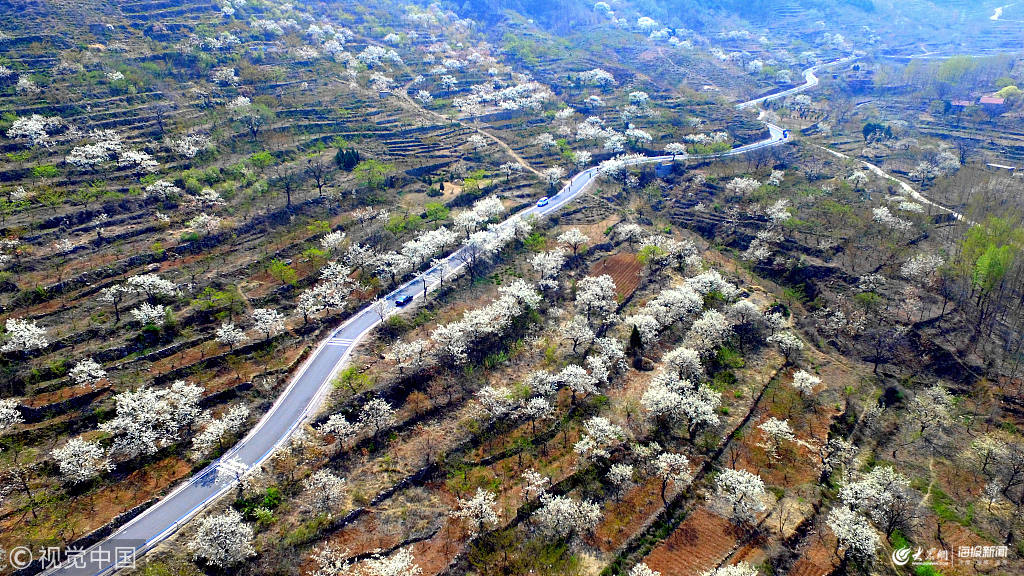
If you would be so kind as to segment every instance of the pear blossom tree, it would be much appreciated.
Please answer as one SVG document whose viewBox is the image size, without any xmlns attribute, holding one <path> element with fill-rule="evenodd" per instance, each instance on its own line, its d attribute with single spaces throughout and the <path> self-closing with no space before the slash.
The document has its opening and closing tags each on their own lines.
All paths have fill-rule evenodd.
<svg viewBox="0 0 1024 576">
<path fill-rule="evenodd" d="M 457 509 L 450 513 L 451 517 L 464 520 L 469 527 L 470 537 L 474 538 L 482 534 L 488 529 L 497 526 L 500 520 L 500 512 L 497 506 L 496 497 L 494 493 L 478 487 L 475 494 L 472 498 L 458 500 Z"/>
<path fill-rule="evenodd" d="M 694 384 L 689 381 L 679 379 L 677 374 L 662 372 L 655 376 L 641 398 L 641 404 L 651 417 L 668 424 L 685 421 L 690 440 L 694 440 L 700 431 L 716 426 L 720 423 L 717 411 L 721 403 L 721 394 L 703 383 Z"/>
<path fill-rule="evenodd" d="M 536 435 L 536 425 L 537 421 L 547 419 L 552 417 L 554 413 L 554 407 L 548 399 L 539 396 L 531 398 L 520 404 L 517 412 L 531 421 L 531 433 Z"/>
<path fill-rule="evenodd" d="M 736 564 L 722 566 L 718 568 L 704 572 L 700 576 L 758 576 L 758 572 L 757 569 L 744 562 L 740 562 Z"/>
<path fill-rule="evenodd" d="M 783 331 L 770 335 L 765 341 L 770 344 L 776 344 L 785 358 L 787 363 L 792 364 L 798 359 L 804 347 L 804 343 L 796 334 L 791 331 Z"/>
<path fill-rule="evenodd" d="M 573 163 L 577 170 L 582 170 L 591 164 L 594 155 L 590 152 L 585 150 L 576 150 L 573 154 Z"/>
<path fill-rule="evenodd" d="M 693 479 L 688 458 L 684 455 L 676 453 L 665 452 L 657 456 L 653 463 L 655 472 L 657 476 L 661 481 L 661 490 L 660 492 L 663 503 L 667 504 L 666 496 L 666 492 L 669 482 L 673 483 L 677 489 L 689 484 Z"/>
<path fill-rule="evenodd" d="M 37 324 L 34 320 L 28 320 L 17 318 L 8 318 L 5 323 L 5 335 L 4 342 L 0 349 L 1 353 L 27 352 L 47 347 L 49 343 L 45 329 Z"/>
<path fill-rule="evenodd" d="M 856 454 L 856 446 L 851 442 L 839 437 L 834 437 L 828 439 L 825 443 L 819 444 L 817 448 L 822 481 L 827 480 L 833 473 L 844 469 L 846 465 Z"/>
<path fill-rule="evenodd" d="M 629 571 L 628 576 L 661 576 L 661 572 L 654 570 L 647 566 L 647 564 L 641 562 L 634 565 Z"/>
<path fill-rule="evenodd" d="M 829 511 L 826 523 L 836 537 L 836 548 L 834 552 L 838 555 L 842 549 L 845 558 L 850 559 L 863 563 L 869 563 L 875 557 L 879 544 L 878 534 L 863 516 L 845 506 L 838 506 Z"/>
<path fill-rule="evenodd" d="M 593 416 L 583 425 L 584 431 L 582 437 L 574 446 L 574 451 L 584 459 L 607 458 L 611 455 L 608 451 L 625 437 L 625 433 L 621 427 L 612 423 L 606 418 L 599 416 Z"/>
<path fill-rule="evenodd" d="M 227 346 L 232 349 L 243 344 L 248 341 L 248 337 L 243 330 L 235 326 L 233 323 L 224 321 L 216 330 L 215 335 L 216 341 L 221 344 Z"/>
<path fill-rule="evenodd" d="M 542 178 L 549 188 L 549 190 L 554 190 L 559 183 L 566 177 L 566 170 L 560 166 L 554 166 L 541 171 Z"/>
<path fill-rule="evenodd" d="M 779 451 L 785 442 L 795 442 L 796 438 L 790 425 L 788 420 L 771 417 L 757 426 L 763 439 L 757 444 L 764 449 L 769 460 L 772 461 L 777 461 L 779 457 Z"/>
<path fill-rule="evenodd" d="M 6 433 L 16 426 L 24 422 L 22 414 L 18 408 L 19 404 L 17 400 L 12 398 L 0 399 L 0 436 Z"/>
<path fill-rule="evenodd" d="M 599 393 L 597 386 L 597 380 L 582 367 L 575 364 L 571 364 L 564 367 L 555 377 L 554 379 L 570 390 L 572 397 L 572 401 L 575 405 L 577 398 L 585 398 Z"/>
<path fill-rule="evenodd" d="M 345 480 L 339 477 L 329 470 L 325 469 L 320 469 L 311 474 L 304 482 L 306 503 L 308 507 L 314 514 L 331 516 L 345 500 Z"/>
<path fill-rule="evenodd" d="M 582 233 L 579 229 L 574 227 L 567 230 L 562 233 L 557 237 L 557 241 L 562 245 L 571 250 L 573 258 L 576 258 L 580 249 L 586 246 L 589 241 L 589 237 Z"/>
<path fill-rule="evenodd" d="M 225 438 L 236 434 L 241 431 L 249 415 L 249 409 L 242 405 L 231 407 L 221 418 L 209 420 L 201 433 L 197 435 L 193 441 L 193 451 L 200 456 L 208 455 L 215 450 L 219 450 L 224 448 L 223 442 Z"/>
<path fill-rule="evenodd" d="M 572 343 L 572 353 L 576 354 L 580 345 L 587 346 L 595 339 L 596 335 L 587 320 L 579 316 L 574 316 L 571 320 L 562 327 L 562 337 Z"/>
<path fill-rule="evenodd" d="M 583 314 L 591 325 L 601 326 L 610 321 L 618 306 L 615 282 L 608 274 L 599 276 L 588 276 L 578 282 L 575 303 L 576 309 Z"/>
<path fill-rule="evenodd" d="M 354 437 L 359 432 L 359 426 L 350 422 L 343 414 L 337 413 L 331 415 L 317 430 L 320 434 L 329 435 L 333 435 L 343 443 Z"/>
<path fill-rule="evenodd" d="M 82 483 L 112 469 L 112 465 L 106 458 L 102 448 L 98 443 L 85 440 L 80 437 L 76 437 L 71 439 L 62 447 L 52 451 L 52 455 L 64 482 L 71 485 Z"/>
<path fill-rule="evenodd" d="M 615 463 L 610 466 L 605 478 L 621 494 L 633 484 L 633 480 L 635 473 L 635 466 L 624 463 Z"/>
<path fill-rule="evenodd" d="M 161 448 L 178 441 L 182 432 L 191 432 L 192 427 L 204 418 L 204 414 L 199 405 L 204 389 L 181 381 L 176 381 L 169 389 L 141 388 L 137 390 L 121 392 L 114 397 L 116 409 L 114 418 L 100 424 L 100 429 L 114 437 L 109 450 L 110 454 L 131 458 L 136 456 L 154 454 Z"/>
<path fill-rule="evenodd" d="M 147 302 L 142 302 L 139 306 L 131 311 L 132 318 L 137 322 L 143 326 L 151 326 L 160 327 L 164 325 L 167 315 L 167 310 L 164 305 L 160 304 L 152 305 Z"/>
<path fill-rule="evenodd" d="M 422 568 L 416 564 L 411 549 L 406 547 L 388 556 L 384 556 L 379 553 L 372 555 L 356 568 L 355 574 L 362 576 L 421 576 Z M 345 575 L 345 571 L 329 573 L 333 575 Z"/>
<path fill-rule="evenodd" d="M 753 523 L 759 513 L 765 510 L 764 500 L 767 495 L 763 480 L 757 475 L 744 470 L 726 468 L 716 477 L 715 488 L 716 497 L 730 509 L 730 519 L 739 524 L 748 524 Z"/>
<path fill-rule="evenodd" d="M 671 156 L 673 160 L 682 159 L 687 159 L 687 149 L 684 143 L 673 142 L 666 145 L 664 149 L 665 153 Z"/>
<path fill-rule="evenodd" d="M 910 403 L 908 411 L 912 419 L 918 423 L 919 427 L 918 435 L 924 437 L 927 430 L 947 425 L 952 421 L 955 404 L 954 399 L 943 386 L 937 384 L 916 393 Z"/>
<path fill-rule="evenodd" d="M 241 514 L 230 508 L 221 514 L 207 516 L 200 520 L 196 533 L 188 545 L 195 560 L 201 560 L 212 567 L 224 570 L 237 565 L 257 553 L 252 544 L 254 533 L 252 528 L 243 522 Z"/>
<path fill-rule="evenodd" d="M 404 370 L 409 369 L 414 373 L 419 372 L 422 368 L 426 359 L 426 353 L 428 349 L 428 342 L 422 339 L 418 339 L 410 342 L 398 341 L 393 345 L 388 355 L 388 357 L 398 365 L 400 373 L 404 373 Z"/>
<path fill-rule="evenodd" d="M 537 285 L 543 290 L 555 290 L 558 286 L 557 278 L 567 259 L 567 256 L 564 250 L 558 249 L 536 253 L 531 260 L 531 264 L 540 277 Z"/>
<path fill-rule="evenodd" d="M 158 274 L 148 273 L 129 277 L 124 284 L 124 288 L 131 293 L 143 294 L 150 303 L 155 303 L 161 298 L 175 297 L 178 293 L 177 285 L 168 280 L 161 278 Z"/>
<path fill-rule="evenodd" d="M 523 167 L 520 163 L 510 161 L 502 164 L 499 167 L 500 171 L 504 174 L 506 178 L 506 182 L 514 175 L 523 172 Z"/>
<path fill-rule="evenodd" d="M 725 315 L 716 310 L 706 310 L 691 326 L 687 333 L 685 340 L 688 347 L 698 352 L 702 357 L 707 358 L 713 356 L 719 347 L 725 343 L 732 333 L 732 324 Z"/>
<path fill-rule="evenodd" d="M 799 392 L 802 396 L 806 397 L 811 395 L 816 387 L 821 383 L 821 379 L 818 377 L 813 375 L 802 369 L 795 371 L 792 378 L 791 386 Z"/>
<path fill-rule="evenodd" d="M 358 424 L 360 428 L 372 431 L 374 437 L 378 437 L 383 430 L 393 427 L 397 421 L 395 416 L 396 412 L 387 401 L 380 398 L 374 398 L 367 402 L 360 411 L 358 419 Z"/>
<path fill-rule="evenodd" d="M 258 308 L 253 310 L 251 317 L 253 330 L 264 335 L 264 341 L 270 340 L 275 335 L 284 330 L 284 316 L 274 309 Z"/>
<path fill-rule="evenodd" d="M 75 364 L 69 372 L 69 376 L 76 385 L 83 386 L 95 387 L 97 383 L 106 377 L 107 373 L 100 364 L 87 357 Z"/>
<path fill-rule="evenodd" d="M 523 487 L 522 485 L 524 499 L 528 501 L 532 501 L 537 499 L 546 494 L 547 489 L 551 483 L 551 479 L 543 475 L 531 468 L 529 468 L 522 473 Z"/>
<path fill-rule="evenodd" d="M 594 529 L 601 520 L 602 513 L 598 504 L 590 501 L 578 501 L 563 495 L 544 494 L 540 497 L 541 505 L 531 517 L 543 533 L 552 538 L 566 540 Z"/>
<path fill-rule="evenodd" d="M 485 412 L 489 415 L 491 420 L 496 420 L 510 413 L 515 405 L 515 401 L 510 389 L 502 387 L 496 387 L 488 385 L 483 387 L 476 392 L 476 399 Z"/>
<path fill-rule="evenodd" d="M 856 480 L 849 482 L 840 489 L 839 499 L 853 510 L 861 513 L 872 520 L 883 533 L 890 533 L 897 528 L 908 529 L 913 526 L 917 518 L 917 507 L 909 479 L 889 466 L 877 466 L 870 471 L 859 475 Z"/>
</svg>

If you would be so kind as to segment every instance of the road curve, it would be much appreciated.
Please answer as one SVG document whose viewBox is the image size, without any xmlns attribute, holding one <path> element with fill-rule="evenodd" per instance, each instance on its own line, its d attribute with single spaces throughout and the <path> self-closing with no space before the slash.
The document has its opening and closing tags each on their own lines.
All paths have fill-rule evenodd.
<svg viewBox="0 0 1024 576">
<path fill-rule="evenodd" d="M 346 321 L 321 342 L 302 365 L 271 408 L 248 434 L 224 454 L 104 540 L 82 551 L 69 551 L 69 557 L 63 564 L 47 569 L 43 574 L 65 576 L 95 576 L 111 573 L 130 564 L 125 558 L 137 559 L 172 534 L 219 497 L 235 487 L 244 475 L 264 462 L 274 450 L 285 442 L 296 428 L 315 414 L 330 390 L 332 377 L 354 348 L 382 319 L 372 306 L 367 305 Z M 519 212 L 517 216 L 543 217 L 559 210 L 587 189 L 598 175 L 597 167 L 592 167 L 572 176 L 545 207 L 534 206 Z M 384 297 L 389 306 L 385 316 L 394 312 L 396 299 L 409 294 L 416 299 L 437 288 L 439 268 L 435 266 L 419 274 Z M 787 139 L 782 128 L 766 122 L 770 134 L 768 138 L 721 153 L 691 158 L 716 158 L 733 156 L 781 144 Z M 814 72 L 826 66 L 849 61 L 850 57 L 805 69 L 803 85 L 736 105 L 741 109 L 812 88 L 819 83 Z M 464 266 L 462 258 L 465 248 L 459 248 L 445 259 L 448 275 Z M 632 160 L 632 165 L 671 162 L 676 158 L 666 155 Z"/>
</svg>

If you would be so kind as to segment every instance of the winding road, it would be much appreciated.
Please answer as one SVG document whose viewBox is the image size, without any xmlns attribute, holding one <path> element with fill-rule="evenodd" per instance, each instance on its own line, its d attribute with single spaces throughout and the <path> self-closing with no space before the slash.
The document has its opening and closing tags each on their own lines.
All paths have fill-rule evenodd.
<svg viewBox="0 0 1024 576">
<path fill-rule="evenodd" d="M 354 347 L 383 319 L 372 305 L 367 305 L 336 329 L 315 348 L 271 408 L 247 435 L 223 455 L 102 541 L 70 558 L 61 565 L 47 569 L 44 574 L 67 576 L 95 576 L 113 572 L 127 565 L 167 538 L 204 509 L 234 487 L 247 472 L 258 467 L 280 446 L 287 441 L 296 428 L 314 416 L 332 388 L 332 376 L 349 357 Z M 461 247 L 444 260 L 444 270 L 435 266 L 411 279 L 384 297 L 387 307 L 386 316 L 396 311 L 395 301 L 408 294 L 417 299 L 437 288 L 441 281 L 439 274 L 449 275 L 462 269 L 466 247 Z M 587 189 L 598 175 L 597 167 L 591 167 L 572 177 L 544 207 L 533 206 L 516 214 L 525 217 L 544 217 L 559 210 Z M 849 61 L 852 57 L 816 66 L 804 71 L 805 84 L 737 105 L 742 109 L 809 89 L 819 84 L 815 71 L 827 66 Z M 729 157 L 781 144 L 786 141 L 786 133 L 782 128 L 766 122 L 770 134 L 767 139 L 701 158 Z M 671 162 L 675 157 L 666 155 L 632 160 L 632 165 Z"/>
</svg>

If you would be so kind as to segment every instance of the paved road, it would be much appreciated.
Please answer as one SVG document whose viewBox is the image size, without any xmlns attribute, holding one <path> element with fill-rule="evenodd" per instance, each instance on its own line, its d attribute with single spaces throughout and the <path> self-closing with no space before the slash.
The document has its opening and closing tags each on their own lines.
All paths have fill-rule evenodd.
<svg viewBox="0 0 1024 576">
<path fill-rule="evenodd" d="M 259 466 L 279 446 L 285 442 L 299 425 L 313 416 L 330 390 L 333 374 L 348 357 L 353 347 L 381 321 L 380 315 L 369 304 L 339 327 L 312 352 L 270 410 L 248 434 L 226 453 L 106 539 L 46 573 L 63 576 L 93 576 L 117 571 L 117 560 L 130 554 L 137 558 L 170 535 L 224 493 L 232 489 L 247 471 Z M 559 210 L 589 187 L 597 175 L 597 167 L 592 167 L 572 177 L 559 192 L 551 197 L 546 207 L 533 206 L 518 215 L 542 217 Z M 394 311 L 396 299 L 406 295 L 423 298 L 425 285 L 428 292 L 437 288 L 439 267 L 435 266 L 402 285 L 384 298 L 388 305 L 386 315 Z M 734 156 L 780 144 L 785 140 L 783 128 L 767 123 L 770 133 L 769 138 L 704 158 Z M 805 85 L 739 105 L 739 109 L 817 86 L 816 67 L 804 71 Z M 465 248 L 459 248 L 446 259 L 446 277 L 464 266 L 462 258 Z M 664 163 L 673 161 L 672 155 L 635 159 L 632 164 Z"/>
</svg>

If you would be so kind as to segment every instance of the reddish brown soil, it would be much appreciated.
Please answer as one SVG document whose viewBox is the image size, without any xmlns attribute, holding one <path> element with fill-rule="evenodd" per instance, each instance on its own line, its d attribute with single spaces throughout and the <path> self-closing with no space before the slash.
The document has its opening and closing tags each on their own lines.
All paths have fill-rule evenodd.
<svg viewBox="0 0 1024 576">
<path fill-rule="evenodd" d="M 661 572 L 663 576 L 694 576 L 716 567 L 736 544 L 737 536 L 734 526 L 726 519 L 712 513 L 703 507 L 695 511 L 663 542 L 650 553 L 644 561 L 651 568 Z"/>
<path fill-rule="evenodd" d="M 639 287 L 640 279 L 641 265 L 634 254 L 628 253 L 619 253 L 603 259 L 594 264 L 589 273 L 590 276 L 598 276 L 606 274 L 612 277 L 616 285 L 619 297 L 623 299 L 628 298 Z"/>
<path fill-rule="evenodd" d="M 631 490 L 619 501 L 609 503 L 605 511 L 604 517 L 595 532 L 595 544 L 603 551 L 611 551 L 616 549 L 624 543 L 626 539 L 639 530 L 651 516 L 659 511 L 662 506 L 660 494 L 660 482 L 656 479 L 650 479 L 646 482 L 638 485 Z"/>
</svg>

